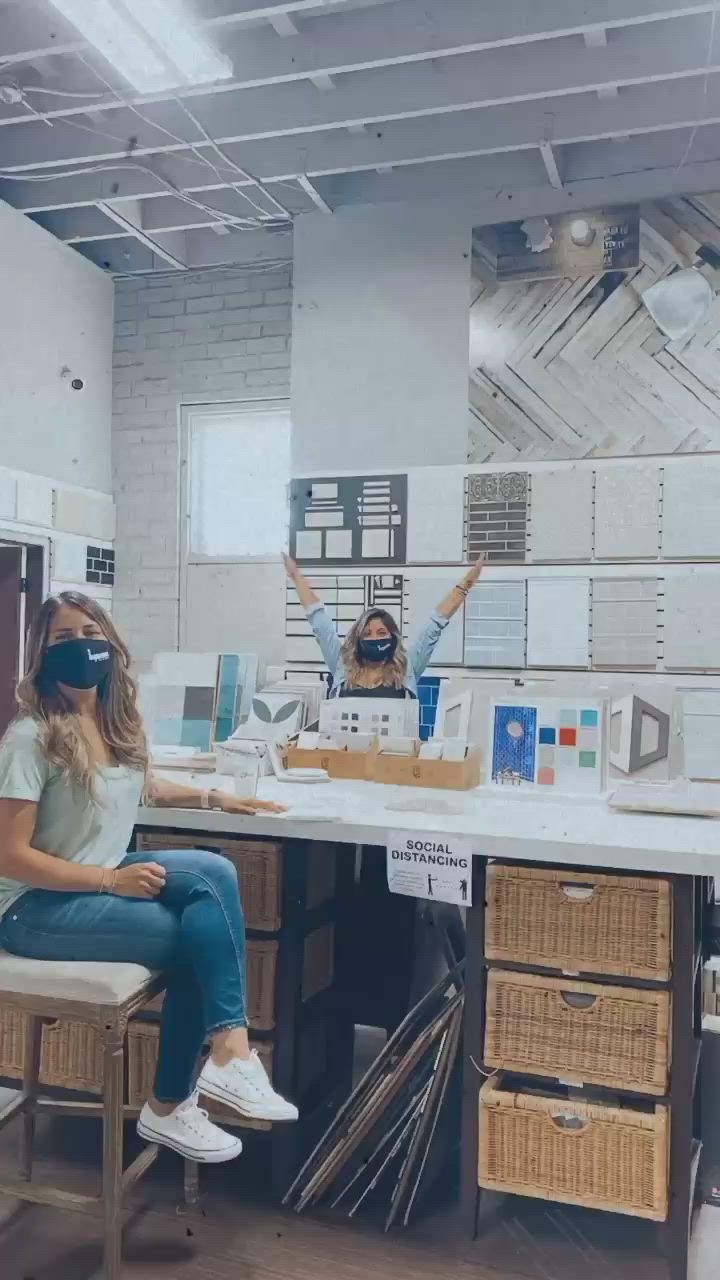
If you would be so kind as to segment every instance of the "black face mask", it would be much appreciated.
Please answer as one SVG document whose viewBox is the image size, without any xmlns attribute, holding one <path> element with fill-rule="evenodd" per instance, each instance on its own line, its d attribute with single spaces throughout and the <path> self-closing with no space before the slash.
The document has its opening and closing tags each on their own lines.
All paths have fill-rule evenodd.
<svg viewBox="0 0 720 1280">
<path fill-rule="evenodd" d="M 393 660 L 397 646 L 397 637 L 391 636 L 384 639 L 360 639 L 358 646 L 359 657 L 363 661 L 373 663 L 388 662 Z"/>
<path fill-rule="evenodd" d="M 112 651 L 108 641 L 97 639 L 70 639 L 48 647 L 44 656 L 41 674 L 44 681 L 58 683 L 76 690 L 87 690 L 99 685 L 110 673 L 112 661 Z"/>
</svg>

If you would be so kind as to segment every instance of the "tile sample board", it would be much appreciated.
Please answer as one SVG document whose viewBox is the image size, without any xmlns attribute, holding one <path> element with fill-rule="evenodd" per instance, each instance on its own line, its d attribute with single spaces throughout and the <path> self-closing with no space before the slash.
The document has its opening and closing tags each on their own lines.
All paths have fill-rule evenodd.
<svg viewBox="0 0 720 1280">
<path fill-rule="evenodd" d="M 162 653 L 156 655 L 153 662 L 154 689 L 153 693 L 154 713 L 153 746 L 184 746 L 206 751 L 211 749 L 214 728 L 219 658 L 219 654 Z"/>
<path fill-rule="evenodd" d="M 662 471 L 656 464 L 597 467 L 595 484 L 595 558 L 611 560 L 657 558 L 659 553 Z"/>
<path fill-rule="evenodd" d="M 414 644 L 429 621 L 439 602 L 446 597 L 452 583 L 446 574 L 441 576 L 404 579 L 407 615 L 407 632 L 409 644 Z M 461 608 L 449 622 L 443 633 L 428 665 L 461 665 L 463 661 L 464 631 L 464 616 Z"/>
<path fill-rule="evenodd" d="M 489 582 L 480 582 L 470 593 L 465 604 L 465 635 L 464 662 L 466 666 L 480 667 L 523 668 L 526 662 L 526 585 L 525 581 Z"/>
<path fill-rule="evenodd" d="M 8 470 L 0 470 L 0 516 L 14 521 L 16 517 L 17 493 L 17 481 L 14 475 Z"/>
<path fill-rule="evenodd" d="M 611 782 L 618 779 L 666 783 L 669 779 L 669 767 L 673 690 L 666 686 L 644 696 L 633 693 L 612 699 L 610 714 L 609 745 L 609 774 Z"/>
<path fill-rule="evenodd" d="M 406 559 L 407 475 L 388 476 L 346 477 L 292 480 L 290 488 L 290 554 L 300 562 L 320 564 L 404 563 Z"/>
<path fill-rule="evenodd" d="M 592 589 L 592 667 L 656 669 L 658 661 L 658 578 L 616 579 L 594 579 Z"/>
<path fill-rule="evenodd" d="M 355 620 L 368 608 L 380 608 L 389 611 L 404 632 L 403 593 L 403 576 L 395 574 L 365 575 L 359 573 L 307 575 L 309 583 L 326 607 L 341 639 L 345 638 Z M 311 628 L 293 585 L 288 582 L 286 593 L 286 661 L 324 667 L 324 662 Z"/>
<path fill-rule="evenodd" d="M 704 456 L 700 458 L 675 462 L 666 466 L 664 471 L 662 553 L 664 558 L 719 558 L 720 552 L 720 458 Z"/>
<path fill-rule="evenodd" d="M 590 583 L 588 578 L 541 578 L 528 580 L 527 623 L 527 667 L 558 667 L 587 668 L 589 661 Z"/>
<path fill-rule="evenodd" d="M 528 492 L 528 474 L 521 472 L 474 474 L 467 477 L 465 513 L 465 558 L 471 562 L 484 552 L 489 562 L 524 562 L 526 558 L 526 539 Z"/>
<path fill-rule="evenodd" d="M 537 472 L 532 475 L 530 494 L 529 557 L 533 562 L 574 560 L 585 561 L 592 559 L 594 474 L 591 468 L 567 468 Z"/>
<path fill-rule="evenodd" d="M 112 540 L 115 535 L 115 506 L 111 497 L 82 491 L 58 488 L 55 495 L 54 527 L 64 532 L 82 534 L 101 541 Z"/>
<path fill-rule="evenodd" d="M 720 669 L 720 572 L 698 572 L 690 570 L 682 576 L 667 577 L 665 583 L 664 639 L 664 664 L 666 668 L 676 670 Z"/>
<path fill-rule="evenodd" d="M 537 789 L 574 794 L 592 794 L 602 790 L 603 769 L 603 703 L 558 697 L 493 700 L 490 711 L 490 783 L 508 788 Z"/>
<path fill-rule="evenodd" d="M 463 559 L 463 513 L 465 480 L 461 471 L 443 467 L 427 467 L 411 470 L 408 475 L 407 559 L 411 563 L 430 564 L 438 562 L 459 564 Z"/>
<path fill-rule="evenodd" d="M 682 699 L 682 730 L 684 754 L 684 774 L 691 780 L 720 780 L 720 693 L 709 690 L 699 690 L 694 692 L 686 692 Z"/>
<path fill-rule="evenodd" d="M 53 489 L 50 481 L 38 476 L 24 475 L 18 477 L 17 486 L 17 522 L 26 523 L 51 528 L 53 521 Z"/>
</svg>

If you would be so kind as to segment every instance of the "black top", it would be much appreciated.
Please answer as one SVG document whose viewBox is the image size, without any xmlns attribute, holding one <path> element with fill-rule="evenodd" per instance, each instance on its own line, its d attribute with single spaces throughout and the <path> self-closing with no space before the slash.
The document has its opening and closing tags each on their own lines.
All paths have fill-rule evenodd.
<svg viewBox="0 0 720 1280">
<path fill-rule="evenodd" d="M 400 699 L 416 697 L 409 689 L 390 686 L 380 686 L 375 688 L 359 687 L 349 687 L 343 682 L 335 696 L 340 698 L 351 697 L 366 697 Z"/>
</svg>

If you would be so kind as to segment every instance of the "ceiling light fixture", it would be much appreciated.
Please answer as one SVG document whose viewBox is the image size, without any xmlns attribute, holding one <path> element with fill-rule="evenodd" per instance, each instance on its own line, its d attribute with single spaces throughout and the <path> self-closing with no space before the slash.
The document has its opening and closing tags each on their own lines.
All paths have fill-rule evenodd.
<svg viewBox="0 0 720 1280">
<path fill-rule="evenodd" d="M 185 86 L 214 82 L 232 77 L 232 62 L 207 40 L 200 25 L 181 0 L 51 0 L 52 4 L 80 33 L 140 93 L 160 92 Z"/>
</svg>

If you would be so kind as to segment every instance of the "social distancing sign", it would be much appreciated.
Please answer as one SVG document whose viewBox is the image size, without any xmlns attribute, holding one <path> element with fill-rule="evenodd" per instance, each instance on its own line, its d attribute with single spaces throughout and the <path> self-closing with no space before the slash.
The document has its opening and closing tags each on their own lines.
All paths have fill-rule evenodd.
<svg viewBox="0 0 720 1280">
<path fill-rule="evenodd" d="M 472 905 L 472 840 L 468 837 L 448 837 L 431 834 L 398 831 L 390 833 L 387 846 L 387 878 L 390 891 L 401 895 L 465 906 Z"/>
</svg>

